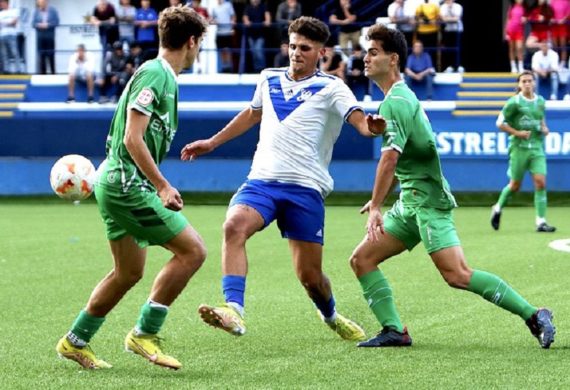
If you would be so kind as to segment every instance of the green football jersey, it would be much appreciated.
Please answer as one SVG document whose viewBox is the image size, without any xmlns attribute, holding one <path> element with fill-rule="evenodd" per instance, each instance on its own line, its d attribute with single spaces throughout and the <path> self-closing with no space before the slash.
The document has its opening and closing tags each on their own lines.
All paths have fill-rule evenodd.
<svg viewBox="0 0 570 390">
<path fill-rule="evenodd" d="M 139 169 L 134 162 L 123 141 L 125 134 L 127 115 L 128 111 L 134 109 L 151 118 L 144 135 L 144 140 L 154 161 L 158 165 L 163 159 L 169 150 L 178 126 L 178 114 L 177 110 L 178 96 L 178 88 L 175 72 L 167 61 L 159 57 L 144 63 L 135 73 L 127 85 L 119 101 L 111 123 L 106 145 L 106 162 L 102 169 L 99 184 L 108 187 L 118 189 L 124 192 L 133 189 L 144 191 L 155 191 L 154 187 Z"/>
<path fill-rule="evenodd" d="M 437 150 L 435 138 L 428 118 L 415 95 L 402 80 L 394 84 L 379 107 L 379 114 L 385 118 L 387 125 L 383 139 L 382 151 L 393 149 L 398 151 L 400 155 L 396 168 L 396 176 L 400 183 L 400 199 L 404 206 L 416 206 L 429 207 L 446 210 L 457 206 L 448 184 L 442 173 L 440 160 Z"/>
<path fill-rule="evenodd" d="M 530 138 L 527 140 L 510 135 L 510 145 L 526 148 L 534 148 L 543 149 L 544 145 L 544 135 L 541 130 L 541 124 L 544 118 L 545 108 L 545 101 L 543 97 L 535 94 L 534 98 L 529 100 L 520 93 L 509 99 L 503 108 L 497 122 L 499 124 L 506 123 L 515 129 L 520 130 L 527 130 L 531 132 Z"/>
</svg>

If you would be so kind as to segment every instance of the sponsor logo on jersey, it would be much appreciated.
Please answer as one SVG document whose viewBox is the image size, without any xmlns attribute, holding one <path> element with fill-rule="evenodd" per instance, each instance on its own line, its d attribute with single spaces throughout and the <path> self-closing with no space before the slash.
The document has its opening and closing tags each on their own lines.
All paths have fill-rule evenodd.
<svg viewBox="0 0 570 390">
<path fill-rule="evenodd" d="M 281 93 L 281 89 L 280 88 L 272 87 L 269 89 L 269 93 L 272 94 L 277 94 Z"/>
<path fill-rule="evenodd" d="M 149 105 L 153 100 L 154 96 L 152 92 L 149 88 L 143 88 L 139 93 L 136 99 L 136 102 L 140 105 L 145 107 Z"/>
</svg>

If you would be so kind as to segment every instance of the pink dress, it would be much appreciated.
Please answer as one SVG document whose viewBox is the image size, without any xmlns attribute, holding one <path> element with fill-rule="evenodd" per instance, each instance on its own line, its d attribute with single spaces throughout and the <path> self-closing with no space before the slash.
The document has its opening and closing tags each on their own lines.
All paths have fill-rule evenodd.
<svg viewBox="0 0 570 390">
<path fill-rule="evenodd" d="M 567 23 L 570 16 L 570 0 L 551 0 L 550 5 L 553 10 L 554 16 L 553 14 L 552 37 L 557 38 L 567 37 L 568 31 L 570 27 L 566 24 L 560 24 L 560 21 L 565 20 Z"/>
<path fill-rule="evenodd" d="M 525 15 L 525 11 L 524 7 L 520 4 L 515 4 L 509 9 L 508 13 L 506 25 L 506 39 L 510 41 L 519 40 L 523 40 L 524 30 L 524 25 L 522 19 Z"/>
</svg>

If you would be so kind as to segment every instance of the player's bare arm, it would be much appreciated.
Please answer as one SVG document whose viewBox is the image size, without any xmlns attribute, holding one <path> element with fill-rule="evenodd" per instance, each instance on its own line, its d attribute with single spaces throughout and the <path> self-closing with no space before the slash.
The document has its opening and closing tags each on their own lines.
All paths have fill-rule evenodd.
<svg viewBox="0 0 570 390">
<path fill-rule="evenodd" d="M 128 151 L 136 165 L 155 187 L 165 207 L 175 211 L 181 210 L 183 206 L 183 202 L 179 193 L 164 177 L 153 160 L 149 150 L 144 140 L 144 134 L 151 118 L 133 109 L 128 111 L 125 135 L 123 141 Z"/>
<path fill-rule="evenodd" d="M 373 137 L 377 136 L 382 135 L 386 127 L 386 123 L 383 117 L 379 115 L 375 114 L 373 115 L 369 114 L 365 115 L 361 110 L 354 110 L 350 115 L 347 121 L 362 135 L 366 137 Z"/>
<path fill-rule="evenodd" d="M 549 129 L 546 124 L 545 120 L 543 119 L 541 122 L 541 131 L 545 136 L 549 134 Z"/>
<path fill-rule="evenodd" d="M 396 166 L 400 155 L 398 151 L 392 149 L 383 151 L 377 168 L 372 197 L 368 204 L 367 210 L 369 214 L 367 225 L 367 229 L 368 239 L 373 242 L 378 241 L 378 234 L 384 234 L 383 220 L 381 210 L 386 198 L 394 187 Z M 360 212 L 365 212 L 366 204 Z"/>
<path fill-rule="evenodd" d="M 518 130 L 514 128 L 504 121 L 503 123 L 498 126 L 501 130 L 505 132 L 518 138 L 527 139 L 529 139 L 531 132 L 527 130 Z"/>
<path fill-rule="evenodd" d="M 241 135 L 260 122 L 262 115 L 262 109 L 256 110 L 250 107 L 243 110 L 237 115 L 221 130 L 209 139 L 195 141 L 184 146 L 181 152 L 181 159 L 185 161 L 192 160 L 201 155 L 209 153 L 221 145 Z"/>
</svg>

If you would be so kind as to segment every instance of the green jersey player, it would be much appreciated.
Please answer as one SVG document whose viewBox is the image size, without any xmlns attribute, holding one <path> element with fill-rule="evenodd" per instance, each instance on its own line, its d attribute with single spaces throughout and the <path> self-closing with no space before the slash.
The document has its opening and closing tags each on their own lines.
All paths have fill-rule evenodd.
<svg viewBox="0 0 570 390">
<path fill-rule="evenodd" d="M 161 351 L 157 335 L 165 320 L 169 307 L 204 261 L 206 252 L 202 239 L 179 212 L 184 207 L 180 194 L 162 175 L 157 167 L 168 151 L 178 125 L 177 109 L 178 91 L 176 77 L 183 69 L 192 66 L 208 23 L 191 8 L 171 7 L 162 12 L 158 22 L 160 45 L 158 57 L 143 64 L 131 79 L 120 99 L 112 121 L 107 143 L 107 158 L 99 170 L 100 175 L 95 190 L 98 206 L 104 222 L 114 262 L 114 268 L 94 289 L 85 307 L 79 314 L 67 335 L 58 342 L 56 349 L 61 356 L 76 361 L 85 369 L 110 368 L 109 363 L 97 358 L 89 346 L 89 342 L 102 324 L 106 316 L 122 298 L 143 276 L 147 245 L 160 245 L 172 252 L 173 256 L 155 278 L 148 301 L 142 306 L 138 320 L 133 330 L 129 332 L 125 340 L 125 348 L 160 366 L 178 370 L 182 363 Z"/>
<path fill-rule="evenodd" d="M 376 83 L 384 92 L 385 98 L 379 109 L 379 115 L 368 115 L 369 127 L 374 133 L 383 132 L 382 155 L 378 166 L 371 200 L 360 211 L 368 212 L 367 235 L 352 253 L 350 263 L 361 285 L 368 305 L 382 326 L 382 330 L 374 337 L 357 345 L 364 347 L 410 346 L 412 341 L 397 312 L 389 283 L 378 266 L 382 262 L 422 242 L 433 262 L 447 283 L 455 288 L 468 290 L 521 317 L 526 323 L 543 348 L 548 348 L 553 341 L 555 329 L 551 321 L 552 316 L 549 310 L 536 308 L 529 303 L 499 277 L 490 273 L 471 269 L 466 263 L 453 220 L 452 211 L 456 204 L 442 171 L 434 137 L 429 120 L 413 92 L 402 81 L 400 72 L 405 61 L 407 50 L 404 35 L 400 32 L 381 25 L 374 25 L 368 31 L 367 36 L 370 46 L 365 57 L 365 75 Z M 382 215 L 381 208 L 387 196 L 398 180 L 401 188 L 400 198 L 389 211 Z"/>
<path fill-rule="evenodd" d="M 524 174 L 528 171 L 531 173 L 535 189 L 534 196 L 534 202 L 536 214 L 536 232 L 554 232 L 556 228 L 547 224 L 545 217 L 547 206 L 546 178 L 547 170 L 544 149 L 544 138 L 550 132 L 544 120 L 545 102 L 543 98 L 535 93 L 535 81 L 533 73 L 529 71 L 525 71 L 518 76 L 518 85 L 517 89 L 519 93 L 508 100 L 497 120 L 497 126 L 510 135 L 508 175 L 510 179 L 508 185 L 504 187 L 497 202 L 492 208 L 491 225 L 495 230 L 499 230 L 502 209 L 507 203 L 512 194 L 519 191 Z"/>
</svg>

